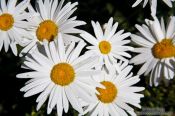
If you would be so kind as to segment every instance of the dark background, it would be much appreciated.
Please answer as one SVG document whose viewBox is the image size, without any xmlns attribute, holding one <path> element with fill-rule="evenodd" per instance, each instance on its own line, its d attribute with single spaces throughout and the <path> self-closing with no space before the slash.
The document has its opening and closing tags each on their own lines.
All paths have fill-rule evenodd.
<svg viewBox="0 0 175 116">
<path fill-rule="evenodd" d="M 0 116 L 45 116 L 47 107 L 46 104 L 36 113 L 36 103 L 35 101 L 38 95 L 32 97 L 26 98 L 23 97 L 23 93 L 18 90 L 25 85 L 23 84 L 28 80 L 17 79 L 15 75 L 23 71 L 19 68 L 22 63 L 22 58 L 16 57 L 12 54 L 11 49 L 5 54 L 4 49 L 2 49 L 0 53 Z M 78 10 L 74 13 L 74 17 L 76 14 L 80 20 L 84 20 L 87 24 L 81 28 L 93 34 L 93 31 L 91 25 L 91 20 L 98 21 L 102 24 L 106 23 L 110 17 L 114 17 L 114 20 L 119 22 L 119 29 L 125 29 L 125 31 L 129 31 L 133 33 L 137 32 L 134 26 L 136 24 L 140 24 L 144 23 L 145 18 L 151 19 L 149 5 L 148 3 L 145 9 L 142 8 L 142 4 L 134 8 L 131 7 L 135 0 L 79 0 Z M 149 77 L 141 76 L 141 82 L 137 85 L 145 86 L 146 90 L 142 93 L 146 96 L 141 101 L 142 107 L 149 107 L 154 108 L 158 107 L 165 108 L 165 110 L 171 112 L 175 111 L 175 81 L 173 80 L 170 81 L 169 85 L 166 85 L 162 82 L 159 87 L 150 87 L 148 81 L 149 83 Z M 165 20 L 166 18 L 174 14 L 175 7 L 171 9 L 162 2 L 162 0 L 158 0 L 158 9 L 157 13 L 159 17 L 164 16 Z M 69 114 L 63 114 L 66 116 L 70 116 L 77 115 L 75 111 L 69 110 Z M 140 67 L 136 65 L 133 70 L 135 74 Z M 56 115 L 56 111 L 52 111 L 52 115 Z M 34 6 L 35 0 L 31 0 L 31 1 Z M 71 2 L 75 2 L 78 0 L 71 0 Z M 136 111 L 140 111 L 138 108 Z M 65 3 L 69 2 L 67 0 Z"/>
</svg>

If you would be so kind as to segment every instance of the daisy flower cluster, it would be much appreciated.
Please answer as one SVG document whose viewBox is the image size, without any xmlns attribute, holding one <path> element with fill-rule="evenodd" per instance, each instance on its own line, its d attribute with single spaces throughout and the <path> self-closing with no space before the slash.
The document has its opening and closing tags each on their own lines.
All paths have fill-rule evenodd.
<svg viewBox="0 0 175 116">
<path fill-rule="evenodd" d="M 91 21 L 94 33 L 92 34 L 78 28 L 78 27 L 86 24 L 84 21 L 78 20 L 76 16 L 72 16 L 74 12 L 77 8 L 78 2 L 73 3 L 69 2 L 67 3 L 63 0 L 36 0 L 35 6 L 31 5 L 30 0 L 23 0 L 21 3 L 16 0 L 0 0 L 0 51 L 3 47 L 7 53 L 9 46 L 14 54 L 24 58 L 24 61 L 21 67 L 27 72 L 22 72 L 16 75 L 17 78 L 24 79 L 29 79 L 19 91 L 25 92 L 24 97 L 28 97 L 39 94 L 36 100 L 37 104 L 36 108 L 37 112 L 46 102 L 47 106 L 47 114 L 51 114 L 52 110 L 56 110 L 58 116 L 61 116 L 68 112 L 71 107 L 79 113 L 79 115 L 104 116 L 127 116 L 129 115 L 136 116 L 135 108 L 141 108 L 140 101 L 144 96 L 141 92 L 146 88 L 135 85 L 140 81 L 139 75 L 150 75 L 150 85 L 158 85 L 160 80 L 169 80 L 174 78 L 175 72 L 175 20 L 175 16 L 170 16 L 168 24 L 165 25 L 163 17 L 160 22 L 156 16 L 157 6 L 157 0 L 150 0 L 151 4 L 151 12 L 152 20 L 145 19 L 146 24 L 140 25 L 135 25 L 139 32 L 136 34 L 132 34 L 123 30 L 118 30 L 118 23 L 111 17 L 107 23 L 102 26 L 99 22 Z M 139 65 L 143 64 L 136 75 L 131 72 L 133 66 L 128 63 L 132 63 L 135 65 Z M 162 0 L 171 8 L 173 0 Z M 137 0 L 133 7 L 137 6 L 142 0 Z M 131 45 L 131 41 L 139 47 L 133 48 Z M 134 57 L 130 56 L 132 51 L 138 54 Z M 21 46 L 22 50 L 18 51 L 17 46 Z M 144 0 L 144 6 L 147 4 L 148 0 Z"/>
</svg>

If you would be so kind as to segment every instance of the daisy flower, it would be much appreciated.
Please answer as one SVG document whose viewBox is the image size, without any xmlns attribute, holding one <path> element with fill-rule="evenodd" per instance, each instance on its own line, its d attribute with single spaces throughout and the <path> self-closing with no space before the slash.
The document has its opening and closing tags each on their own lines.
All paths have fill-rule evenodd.
<svg viewBox="0 0 175 116">
<path fill-rule="evenodd" d="M 136 2 L 131 6 L 134 7 L 135 7 L 143 1 L 144 1 L 143 6 L 144 7 L 147 5 L 148 1 L 149 0 L 136 0 Z M 170 7 L 172 7 L 172 2 L 174 2 L 174 0 L 163 0 L 164 3 Z M 157 5 L 157 0 L 150 0 L 151 3 L 152 1 L 156 2 Z"/>
<path fill-rule="evenodd" d="M 16 44 L 20 44 L 20 42 L 26 34 L 27 32 L 24 30 L 28 27 L 28 23 L 25 21 L 24 20 L 28 18 L 29 18 L 29 14 L 25 12 L 25 8 L 26 9 L 28 5 L 30 0 L 25 0 L 18 4 L 17 5 L 17 0 L 7 0 L 9 1 L 4 0 L 0 0 L 0 51 L 4 45 L 5 52 L 7 52 L 9 48 L 9 46 L 10 46 L 14 55 L 17 55 L 17 51 Z"/>
<path fill-rule="evenodd" d="M 29 21 L 31 25 L 31 26 L 28 30 L 30 31 L 33 36 L 27 40 L 24 42 L 26 42 L 26 46 L 22 51 L 20 55 L 21 57 L 23 53 L 26 53 L 33 48 L 34 50 L 36 47 L 36 43 L 42 43 L 44 39 L 48 40 L 49 42 L 52 41 L 57 38 L 57 37 L 60 33 L 62 34 L 64 43 L 67 45 L 72 41 L 76 42 L 80 40 L 80 38 L 78 38 L 75 36 L 73 35 L 76 34 L 81 33 L 81 30 L 75 28 L 75 27 L 86 24 L 85 23 L 85 22 L 77 20 L 76 21 L 76 17 L 74 17 L 70 18 L 70 17 L 74 12 L 77 8 L 75 7 L 79 4 L 76 2 L 72 4 L 69 2 L 64 6 L 63 7 L 64 0 L 62 0 L 59 2 L 58 3 L 59 0 L 37 0 L 36 3 L 36 12 L 34 9 L 30 4 L 28 8 L 30 13 L 34 14 L 33 15 Z"/>
<path fill-rule="evenodd" d="M 137 116 L 136 115 L 133 108 L 130 105 L 134 106 L 138 108 L 141 108 L 140 103 L 140 98 L 144 97 L 142 94 L 138 93 L 144 90 L 144 87 L 140 87 L 132 86 L 135 84 L 140 81 L 139 76 L 132 76 L 132 73 L 130 73 L 132 66 L 128 65 L 127 66 L 124 64 L 120 65 L 121 71 L 119 74 L 120 75 L 113 75 L 105 73 L 99 76 L 93 76 L 93 77 L 96 81 L 101 83 L 104 87 L 105 85 L 105 89 L 104 89 L 97 87 L 96 90 L 100 93 L 95 95 L 97 97 L 94 97 L 96 102 L 90 103 L 89 102 L 87 106 L 85 106 L 85 110 L 84 114 L 88 113 L 88 111 L 91 116 L 126 116 L 129 114 L 128 113 L 133 116 Z"/>
<path fill-rule="evenodd" d="M 130 62 L 135 64 L 136 65 L 144 64 L 138 72 L 139 76 L 140 75 L 144 73 L 145 76 L 149 74 L 150 72 L 150 83 L 151 87 L 153 82 L 157 87 L 159 81 L 164 78 L 167 79 L 171 79 L 174 77 L 175 71 L 175 65 L 172 64 L 175 60 L 175 34 L 175 17 L 171 16 L 166 28 L 162 17 L 161 22 L 160 24 L 159 20 L 155 17 L 154 16 L 154 21 L 148 20 L 146 20 L 147 24 L 148 25 L 141 25 L 143 26 L 136 25 L 136 28 L 140 31 L 139 35 L 132 34 L 131 37 L 133 42 L 134 42 L 140 47 L 136 48 L 135 49 L 134 53 L 135 52 L 139 54 L 133 58 L 132 58 Z"/>
<path fill-rule="evenodd" d="M 106 27 L 103 33 L 103 30 L 99 23 L 97 21 L 96 23 L 92 21 L 92 24 L 94 31 L 96 37 L 95 37 L 90 34 L 86 32 L 85 32 L 79 35 L 89 43 L 92 45 L 90 46 L 87 47 L 87 48 L 91 54 L 92 51 L 94 54 L 94 55 L 98 56 L 99 61 L 98 62 L 101 66 L 105 66 L 108 70 L 113 70 L 112 65 L 117 62 L 117 60 L 127 61 L 128 60 L 124 57 L 130 58 L 132 56 L 126 52 L 133 49 L 132 47 L 125 45 L 126 44 L 130 43 L 130 40 L 123 40 L 131 35 L 129 34 L 131 33 L 124 33 L 123 35 L 124 30 L 121 30 L 116 33 L 115 33 L 118 26 L 118 22 L 116 22 L 113 26 L 113 18 L 110 18 L 110 19 L 106 25 Z"/>
<path fill-rule="evenodd" d="M 26 92 L 23 97 L 28 97 L 36 94 L 41 93 L 36 101 L 38 103 L 37 110 L 41 109 L 40 108 L 49 96 L 47 111 L 48 115 L 56 105 L 57 108 L 57 112 L 59 116 L 62 116 L 63 110 L 67 113 L 69 108 L 69 102 L 72 106 L 72 107 L 80 113 L 84 112 L 83 111 L 82 107 L 78 101 L 79 97 L 80 98 L 88 102 L 92 102 L 91 94 L 94 94 L 95 91 L 94 86 L 102 87 L 101 83 L 96 83 L 91 77 L 91 75 L 96 75 L 100 71 L 93 70 L 92 67 L 96 61 L 96 57 L 92 57 L 92 55 L 86 54 L 79 56 L 84 46 L 86 45 L 84 41 L 80 41 L 75 48 L 75 42 L 71 43 L 66 50 L 62 39 L 61 34 L 59 34 L 58 43 L 52 42 L 48 43 L 45 39 L 43 43 L 44 51 L 41 49 L 37 50 L 28 56 L 26 56 L 26 60 L 22 67 L 26 69 L 32 70 L 33 71 L 22 73 L 17 75 L 17 78 L 31 78 L 22 89 L 21 87 L 21 91 Z"/>
</svg>

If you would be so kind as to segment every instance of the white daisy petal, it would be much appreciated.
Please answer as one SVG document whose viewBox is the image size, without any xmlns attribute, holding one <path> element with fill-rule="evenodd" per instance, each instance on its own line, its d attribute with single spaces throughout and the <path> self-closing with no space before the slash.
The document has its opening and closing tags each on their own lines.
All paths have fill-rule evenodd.
<svg viewBox="0 0 175 116">
<path fill-rule="evenodd" d="M 62 33 L 62 30 L 71 29 L 77 26 L 84 25 L 86 23 L 83 21 L 68 21 L 70 22 L 65 22 L 61 25 L 60 26 L 60 30 Z M 82 30 L 82 32 L 83 32 L 83 31 Z M 69 32 L 68 31 L 68 33 L 69 33 Z M 71 33 L 71 32 L 70 31 L 70 33 Z M 74 31 L 74 33 L 75 33 L 75 32 Z"/>
<path fill-rule="evenodd" d="M 120 40 L 118 40 L 119 38 L 118 38 L 120 35 L 123 36 L 124 34 L 123 35 L 121 35 L 124 32 L 124 30 L 120 30 L 120 31 L 118 31 L 117 33 L 115 33 L 113 37 L 112 36 L 110 41 L 113 42 L 113 41 L 117 41 L 117 40 L 119 41 L 125 38 L 126 37 L 130 36 L 128 35 L 128 33 L 125 33 L 125 37 L 124 38 L 120 38 Z M 127 35 L 127 36 L 126 35 Z M 116 39 L 117 38 L 117 39 Z"/>
<path fill-rule="evenodd" d="M 47 97 L 45 97 L 41 100 L 40 100 L 37 106 L 36 110 L 38 111 L 47 99 Z"/>
<path fill-rule="evenodd" d="M 174 22 L 175 24 L 175 17 L 171 17 L 168 25 L 166 36 L 166 38 L 171 38 L 174 33 L 175 29 L 174 25 L 175 26 Z"/>
<path fill-rule="evenodd" d="M 38 79 L 30 83 L 28 81 L 27 85 L 20 89 L 20 91 L 24 91 L 25 92 L 33 88 L 38 85 L 43 84 L 48 85 L 48 83 L 45 83 L 49 81 L 46 79 Z"/>
<path fill-rule="evenodd" d="M 101 104 L 98 105 L 102 105 L 100 107 L 102 108 L 99 108 L 98 116 L 103 116 L 103 114 L 107 113 L 103 110 L 107 109 L 107 107 L 105 107 Z M 101 110 L 101 111 L 100 112 L 100 110 Z M 106 116 L 106 115 L 105 114 L 105 116 Z"/>
<path fill-rule="evenodd" d="M 58 6 L 56 5 L 58 5 L 58 1 L 56 0 L 54 0 L 52 4 L 53 4 L 51 10 L 51 14 L 50 18 L 53 19 L 54 15 L 55 12 Z M 45 2 L 45 8 L 49 3 L 49 1 L 47 0 Z M 62 0 L 62 1 L 63 1 L 64 0 Z"/>
<path fill-rule="evenodd" d="M 66 34 L 62 34 L 62 35 L 64 39 L 63 38 L 64 43 L 66 46 L 70 44 L 72 42 L 77 42 L 81 41 L 81 38 L 71 35 Z"/>
<path fill-rule="evenodd" d="M 107 25 L 106 29 L 105 30 L 104 37 L 106 38 L 109 33 L 110 33 L 112 26 L 113 22 L 113 18 L 111 17 L 108 22 Z"/>
<path fill-rule="evenodd" d="M 132 41 L 134 41 L 136 43 L 145 47 L 152 47 L 153 45 L 153 44 L 146 40 L 141 37 L 134 34 L 131 35 Z"/>
<path fill-rule="evenodd" d="M 157 7 L 157 0 L 152 0 L 150 4 L 151 4 L 151 15 L 152 17 L 156 17 Z"/>
<path fill-rule="evenodd" d="M 54 42 L 51 42 L 49 48 L 50 46 L 50 51 L 52 59 L 55 65 L 58 61 L 60 61 L 61 60 L 57 54 L 57 51 L 55 47 Z M 61 56 L 61 53 L 60 54 Z"/>
<path fill-rule="evenodd" d="M 162 0 L 170 7 L 172 7 L 172 2 L 169 0 Z"/>
<path fill-rule="evenodd" d="M 42 20 L 47 20 L 48 18 L 46 12 L 46 10 L 44 4 L 42 0 L 38 0 L 37 2 L 39 3 L 37 4 L 39 8 L 38 9 L 41 14 L 41 17 L 44 19 Z M 42 10 L 41 11 L 41 9 L 42 9 Z"/>
<path fill-rule="evenodd" d="M 44 67 L 39 67 L 41 66 L 36 63 L 33 63 L 25 61 L 24 64 L 25 65 L 29 67 L 30 67 L 30 69 L 36 70 L 36 71 L 45 73 L 45 69 L 46 70 L 48 69 Z M 47 72 L 48 72 L 48 71 L 47 70 Z"/>
<path fill-rule="evenodd" d="M 51 2 L 48 0 L 44 1 L 45 10 L 46 9 L 47 10 L 46 14 L 47 12 L 47 17 L 49 13 L 50 13 L 51 9 L 51 3 L 52 5 L 54 1 L 52 0 Z M 56 3 L 56 5 L 57 5 L 57 4 Z M 49 17 L 50 19 L 50 16 Z"/>
<path fill-rule="evenodd" d="M 22 21 L 23 19 L 20 19 L 21 17 L 16 17 L 16 22 L 15 20 L 14 26 L 20 28 L 29 28 L 28 22 L 24 21 Z M 25 20 L 27 18 L 26 16 Z M 27 14 L 27 16 L 28 16 L 28 15 Z M 24 15 L 23 17 L 24 18 Z"/>
<path fill-rule="evenodd" d="M 47 99 L 47 97 L 50 93 L 52 89 L 54 86 L 53 82 L 52 84 L 51 82 L 47 87 L 38 97 L 36 101 L 37 102 L 41 101 L 45 96 Z M 37 107 L 37 109 L 38 109 L 38 108 Z"/>
<path fill-rule="evenodd" d="M 132 69 L 134 67 L 132 66 L 128 65 L 130 66 L 125 67 L 118 76 L 118 78 L 120 78 L 124 80 L 124 77 L 126 77 Z M 113 80 L 116 81 L 117 81 L 117 79 Z"/>
<path fill-rule="evenodd" d="M 65 0 L 61 0 L 59 3 L 59 6 L 58 4 L 56 11 L 55 9 L 53 19 L 57 18 L 56 17 L 55 13 L 56 15 L 59 11 L 60 12 L 61 9 Z"/>
<path fill-rule="evenodd" d="M 10 0 L 8 2 L 8 12 L 12 13 L 14 10 L 15 6 L 17 2 L 17 0 L 10 1 Z"/>
<path fill-rule="evenodd" d="M 53 89 L 52 89 L 49 97 L 48 106 L 47 106 L 47 114 L 50 114 L 52 110 L 52 108 L 53 108 L 55 103 L 52 102 L 55 97 L 54 97 L 56 94 L 55 94 L 56 88 L 58 87 L 54 86 Z M 53 106 L 53 107 L 52 106 Z"/>
<path fill-rule="evenodd" d="M 87 76 L 96 75 L 100 74 L 101 71 L 97 70 L 95 71 L 92 70 L 88 71 L 80 71 L 77 73 L 75 74 L 79 77 L 82 77 Z"/>
<path fill-rule="evenodd" d="M 155 20 L 152 24 L 151 22 L 152 28 L 153 33 L 154 32 L 156 38 L 154 39 L 158 39 L 156 40 L 160 42 L 164 37 L 165 39 L 165 35 L 164 35 L 162 30 L 160 26 L 160 23 L 157 18 L 153 19 Z"/>
<path fill-rule="evenodd" d="M 55 16 L 53 17 L 55 22 L 58 19 L 58 16 L 60 16 L 62 13 L 66 11 L 66 9 L 68 9 L 70 6 L 71 5 L 71 2 L 69 2 L 66 5 L 62 7 L 63 4 L 65 0 L 62 0 L 58 6 L 57 10 L 55 11 L 55 14 L 54 14 Z M 57 15 L 56 15 L 57 14 Z"/>
<path fill-rule="evenodd" d="M 66 87 L 65 90 L 65 92 L 73 108 L 77 110 L 78 112 L 83 113 L 83 110 L 80 105 L 76 97 L 73 93 L 70 87 Z"/>
<path fill-rule="evenodd" d="M 89 86 L 90 85 L 94 86 L 94 85 L 101 88 L 104 88 L 102 85 L 96 82 L 94 82 L 91 78 L 91 81 L 87 83 L 87 79 L 82 79 L 82 80 L 78 79 L 77 79 L 76 83 L 81 86 L 82 86 L 83 89 L 90 93 L 92 93 L 92 95 L 95 93 L 99 94 L 99 93 L 96 89 L 94 90 L 95 89 Z M 84 80 L 84 82 L 82 81 L 83 80 Z"/>
<path fill-rule="evenodd" d="M 52 100 L 50 105 L 51 109 L 52 107 L 53 109 L 56 104 L 58 100 L 59 94 L 61 94 L 61 87 L 56 86 Z M 50 97 L 51 99 L 51 96 Z M 48 104 L 49 106 L 49 103 Z"/>
<path fill-rule="evenodd" d="M 76 90 L 78 96 L 79 96 L 87 102 L 89 103 L 92 102 L 92 98 L 90 94 L 86 92 L 76 84 L 74 84 L 70 87 L 75 90 Z"/>
<path fill-rule="evenodd" d="M 75 69 L 78 70 L 83 70 L 89 68 L 93 68 L 96 64 L 94 63 L 97 63 L 97 59 L 98 60 L 96 56 L 92 57 L 91 54 L 86 54 L 82 56 L 81 55 L 78 59 L 77 57 L 77 60 L 76 60 L 72 63 Z"/>
<path fill-rule="evenodd" d="M 1 0 L 1 8 L 3 12 L 7 12 L 7 8 L 6 1 L 5 0 Z"/>
<path fill-rule="evenodd" d="M 138 116 L 137 115 L 135 112 L 131 111 L 127 111 L 130 115 L 134 116 Z"/>
<path fill-rule="evenodd" d="M 113 104 L 110 104 L 109 107 L 109 112 L 111 116 L 119 116 L 119 114 L 114 107 Z"/>
<path fill-rule="evenodd" d="M 43 91 L 45 89 L 46 85 L 45 84 L 41 84 L 43 85 L 40 85 L 36 87 L 31 89 L 24 94 L 24 97 L 28 97 L 39 93 Z"/>
<path fill-rule="evenodd" d="M 86 110 L 84 111 L 83 115 L 94 109 L 98 103 L 97 101 L 96 103 L 90 104 Z"/>
<path fill-rule="evenodd" d="M 140 75 L 144 73 L 148 68 L 148 67 L 150 64 L 152 60 L 153 59 L 147 59 L 146 63 L 144 63 L 144 64 L 138 72 L 137 74 Z"/>
<path fill-rule="evenodd" d="M 125 33 L 120 35 L 120 33 L 123 33 L 123 30 L 122 30 L 118 32 L 111 38 L 110 42 L 111 41 L 112 42 L 117 41 L 115 40 L 121 41 L 126 38 L 130 36 L 132 34 L 128 33 Z"/>
<path fill-rule="evenodd" d="M 30 43 L 26 46 L 28 47 L 26 47 L 20 52 L 19 56 L 22 57 L 23 55 L 24 54 L 25 54 L 31 50 L 31 48 L 32 48 L 37 45 L 34 45 L 37 43 L 34 41 Z"/>
<path fill-rule="evenodd" d="M 100 113 L 98 112 L 101 112 L 102 107 L 101 109 L 102 105 L 100 102 L 92 113 L 91 116 L 96 116 Z"/>
<path fill-rule="evenodd" d="M 63 94 L 58 94 L 57 106 L 56 104 L 57 108 L 57 114 L 62 116 L 63 110 L 63 103 L 62 98 L 63 100 L 62 95 Z M 63 90 L 64 92 L 64 89 Z"/>
<path fill-rule="evenodd" d="M 2 49 L 3 45 L 3 41 L 4 40 L 0 39 L 0 51 Z"/>
<path fill-rule="evenodd" d="M 110 116 L 108 112 L 107 108 L 104 108 L 104 115 L 106 116 Z"/>
<path fill-rule="evenodd" d="M 163 17 L 161 17 L 161 27 L 164 34 L 164 36 L 165 34 L 167 38 L 166 32 L 165 25 Z"/>
<path fill-rule="evenodd" d="M 107 66 L 108 72 L 109 70 L 111 74 L 115 73 L 115 71 L 114 66 L 109 62 L 109 58 L 110 57 L 106 56 L 104 58 L 105 62 L 104 60 L 105 64 L 106 68 Z"/>
<path fill-rule="evenodd" d="M 134 63 L 136 65 L 141 64 L 147 62 L 148 59 L 154 59 L 153 56 L 152 56 L 149 54 L 141 53 L 143 54 L 140 54 L 134 57 L 130 60 L 130 63 Z M 136 49 L 137 49 L 137 48 L 136 47 Z"/>
<path fill-rule="evenodd" d="M 98 32 L 99 34 L 99 38 L 100 40 L 103 39 L 104 35 L 102 28 L 99 22 L 97 22 L 96 25 L 98 30 L 96 30 L 100 32 Z"/>
<path fill-rule="evenodd" d="M 157 63 L 157 60 L 153 59 L 148 67 L 148 69 L 145 73 L 144 75 L 146 75 L 144 76 L 148 75 L 149 72 L 154 68 Z"/>
<path fill-rule="evenodd" d="M 143 26 L 144 27 L 137 25 L 135 26 L 146 39 L 150 41 L 152 40 L 152 35 L 148 32 L 150 31 L 146 30 L 147 28 Z"/>
<path fill-rule="evenodd" d="M 93 21 L 91 22 L 93 27 L 94 31 L 95 34 L 97 39 L 99 40 L 103 39 L 103 33 L 100 25 L 97 21 L 97 24 Z M 97 26 L 98 24 L 98 28 Z"/>
<path fill-rule="evenodd" d="M 49 68 L 54 65 L 53 62 L 52 62 L 46 57 L 42 54 L 38 53 L 36 53 L 36 52 L 32 54 L 32 57 L 41 65 L 45 67 Z"/>
<path fill-rule="evenodd" d="M 65 54 L 65 57 L 69 58 L 71 56 L 69 56 L 73 50 L 75 46 L 75 42 L 72 42 L 70 45 L 69 44 Z M 67 58 L 66 60 L 68 60 Z"/>
<path fill-rule="evenodd" d="M 136 0 L 136 2 L 131 6 L 134 7 L 135 7 L 143 1 L 141 0 Z"/>
<path fill-rule="evenodd" d="M 46 73 L 39 73 L 35 71 L 31 72 L 28 72 L 19 74 L 15 77 L 20 78 L 33 78 L 36 77 L 34 78 L 40 77 L 44 77 L 48 76 L 44 74 Z"/>
<path fill-rule="evenodd" d="M 64 90 L 65 89 L 62 89 L 63 99 L 63 105 L 65 113 L 67 113 L 69 108 L 69 104 L 68 99 Z"/>
<path fill-rule="evenodd" d="M 108 40 L 114 35 L 118 26 L 118 22 L 116 22 L 112 28 L 111 32 L 109 34 L 105 39 Z"/>
<path fill-rule="evenodd" d="M 129 61 L 125 58 L 115 53 L 111 53 L 116 59 L 120 59 L 122 61 L 126 62 Z"/>
<path fill-rule="evenodd" d="M 134 111 L 134 109 L 132 108 L 124 102 L 122 100 L 121 101 L 119 97 L 116 101 L 116 104 L 123 109 L 127 110 L 128 111 Z M 141 91 L 143 90 L 138 90 Z M 138 86 L 138 88 L 139 88 L 139 87 Z M 130 89 L 130 88 L 129 87 L 129 89 Z"/>
<path fill-rule="evenodd" d="M 143 7 L 145 7 L 148 2 L 148 0 L 144 0 Z"/>
<path fill-rule="evenodd" d="M 124 110 L 119 107 L 118 108 L 115 104 L 114 106 L 117 111 L 118 113 L 119 111 L 119 114 L 123 116 L 127 116 L 127 114 Z"/>
<path fill-rule="evenodd" d="M 80 53 L 86 44 L 84 41 L 80 41 L 79 43 L 72 53 L 72 56 L 71 54 L 69 62 L 71 63 L 75 60 L 77 59 L 80 54 Z"/>
<path fill-rule="evenodd" d="M 93 45 L 97 45 L 99 43 L 97 41 L 93 36 L 86 32 L 83 33 L 79 35 L 88 42 L 92 44 Z"/>
<path fill-rule="evenodd" d="M 24 0 L 16 6 L 14 14 L 15 13 L 16 14 L 20 14 L 21 13 L 26 9 L 29 4 L 30 0 Z"/>
<path fill-rule="evenodd" d="M 5 36 L 4 43 L 5 52 L 7 52 L 9 48 L 10 40 L 9 36 L 6 34 L 5 34 L 4 38 Z"/>
<path fill-rule="evenodd" d="M 49 48 L 47 39 L 46 41 L 45 39 L 43 43 L 45 50 L 46 54 L 49 59 L 52 59 L 51 54 Z"/>
<path fill-rule="evenodd" d="M 17 50 L 16 43 L 11 43 L 10 46 L 12 51 L 15 56 L 17 56 L 17 52 L 18 54 Z M 1 49 L 1 48 L 0 47 L 0 49 Z"/>
<path fill-rule="evenodd" d="M 57 18 L 55 20 L 56 23 L 59 23 L 59 20 L 64 17 L 65 14 L 72 10 L 72 8 L 74 8 L 77 4 L 78 6 L 78 2 L 76 2 L 72 4 L 70 3 L 71 4 L 67 3 L 62 9 L 61 11 L 60 9 L 60 13 L 59 11 Z"/>
<path fill-rule="evenodd" d="M 19 22 L 23 20 L 31 18 L 29 17 L 31 16 L 27 13 L 22 13 L 22 14 L 14 16 L 14 17 L 16 21 L 16 22 L 14 23 Z M 27 22 L 26 24 L 28 27 L 29 28 L 28 24 L 29 25 Z M 23 26 L 23 28 L 24 28 L 24 27 Z"/>
</svg>

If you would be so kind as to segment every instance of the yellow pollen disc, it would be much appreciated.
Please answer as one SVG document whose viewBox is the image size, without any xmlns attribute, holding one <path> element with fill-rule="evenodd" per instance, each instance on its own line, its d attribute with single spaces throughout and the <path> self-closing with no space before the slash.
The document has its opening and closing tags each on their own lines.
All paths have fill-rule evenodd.
<svg viewBox="0 0 175 116">
<path fill-rule="evenodd" d="M 101 41 L 99 44 L 99 48 L 101 53 L 104 54 L 108 54 L 111 50 L 111 44 L 107 41 Z"/>
<path fill-rule="evenodd" d="M 75 77 L 75 73 L 73 68 L 70 64 L 64 63 L 60 63 L 56 65 L 52 68 L 50 76 L 51 76 L 51 80 L 56 84 L 57 84 L 61 86 L 66 86 L 73 82 Z"/>
<path fill-rule="evenodd" d="M 175 57 L 175 45 L 173 45 L 172 39 L 164 39 L 160 42 L 155 44 L 152 48 L 152 52 L 154 57 L 160 59 L 164 58 Z"/>
<path fill-rule="evenodd" d="M 38 27 L 36 33 L 36 35 L 39 41 L 44 41 L 42 40 L 47 39 L 49 42 L 55 40 L 53 39 L 57 36 L 58 32 L 58 27 L 53 21 L 49 20 L 44 20 L 46 21 L 41 22 Z"/>
<path fill-rule="evenodd" d="M 6 31 L 12 28 L 14 23 L 14 19 L 13 16 L 7 13 L 3 13 L 5 14 L 0 15 L 0 30 Z"/>
<path fill-rule="evenodd" d="M 112 103 L 115 99 L 117 95 L 117 91 L 118 93 L 116 86 L 112 83 L 108 81 L 104 81 L 100 83 L 106 87 L 107 88 L 103 89 L 98 87 L 96 89 L 100 94 L 101 95 L 96 95 L 99 100 L 104 103 Z"/>
</svg>

